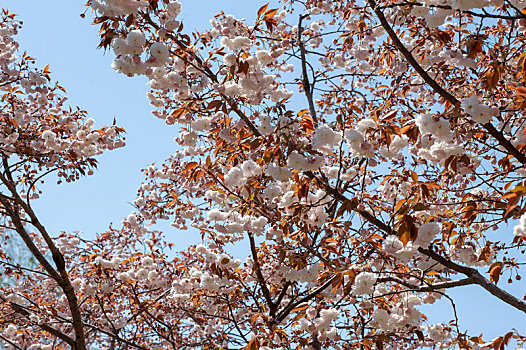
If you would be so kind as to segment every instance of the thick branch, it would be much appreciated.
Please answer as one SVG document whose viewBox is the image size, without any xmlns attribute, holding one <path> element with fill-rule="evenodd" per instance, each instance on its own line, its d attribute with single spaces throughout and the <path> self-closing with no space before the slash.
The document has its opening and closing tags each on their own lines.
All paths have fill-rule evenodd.
<svg viewBox="0 0 526 350">
<path fill-rule="evenodd" d="M 11 210 L 11 217 L 17 219 L 12 222 L 14 222 L 18 232 L 22 237 L 30 250 L 40 263 L 44 263 L 44 267 L 46 270 L 62 289 L 67 299 L 71 314 L 73 327 L 75 331 L 75 350 L 86 350 L 86 342 L 82 317 L 75 292 L 66 269 L 64 256 L 56 246 L 51 237 L 45 228 L 40 222 L 29 204 L 24 201 L 19 195 L 9 169 L 5 155 L 2 160 L 6 176 L 0 172 L 0 179 L 10 192 L 16 205 L 21 207 L 31 220 L 31 224 L 38 230 L 44 239 L 52 254 L 57 270 L 53 269 L 38 249 L 34 244 L 24 228 L 18 213 L 11 205 L 5 196 L 2 196 L 2 203 L 6 210 Z"/>
<path fill-rule="evenodd" d="M 498 287 L 483 276 L 475 269 L 458 264 L 450 260 L 431 250 L 420 247 L 417 251 L 431 258 L 450 269 L 463 274 L 474 280 L 472 281 L 485 289 L 491 294 L 510 305 L 526 313 L 526 302 L 523 301 L 510 294 L 506 291 Z"/>
<path fill-rule="evenodd" d="M 411 53 L 400 40 L 391 26 L 374 0 L 367 0 L 369 4 L 380 21 L 381 25 L 386 31 L 397 49 L 405 58 L 410 65 L 411 65 L 424 81 L 429 86 L 445 100 L 455 106 L 459 105 L 460 101 L 434 80 L 427 72 L 416 60 Z M 522 153 L 500 132 L 489 122 L 482 125 L 490 135 L 494 137 L 503 148 L 523 164 L 526 165 L 526 156 Z"/>
<path fill-rule="evenodd" d="M 231 108 L 243 121 L 255 136 L 259 137 L 263 136 L 262 135 L 257 128 L 248 118 L 239 108 L 235 102 L 231 99 L 225 96 L 226 95 L 221 95 L 224 100 L 228 103 Z"/>
<path fill-rule="evenodd" d="M 322 188 L 330 195 L 334 198 L 342 202 L 348 201 L 349 199 L 336 189 L 331 186 L 327 182 L 320 179 L 311 171 L 306 171 L 305 175 L 312 179 L 316 180 L 319 186 Z M 390 235 L 395 233 L 392 228 L 380 220 L 375 216 L 365 210 L 360 210 L 356 208 L 354 210 L 359 214 L 367 221 L 371 223 L 378 228 L 386 233 Z"/>
<path fill-rule="evenodd" d="M 257 254 L 255 242 L 252 232 L 248 234 L 250 245 L 252 256 L 254 263 L 254 270 L 256 274 L 257 280 L 262 290 L 262 292 L 269 306 L 269 312 L 272 317 L 275 317 L 276 306 L 272 299 L 270 292 L 267 286 L 263 275 L 261 271 L 261 268 Z"/>
<path fill-rule="evenodd" d="M 482 125 L 488 132 L 491 135 L 497 140 L 499 144 L 503 147 L 521 163 L 526 165 L 526 156 L 522 153 L 500 132 L 489 122 Z"/>
<path fill-rule="evenodd" d="M 385 29 L 395 46 L 410 64 L 430 87 L 447 101 L 456 106 L 460 102 L 455 97 L 443 88 L 432 78 L 429 75 L 416 60 L 411 53 L 400 40 L 395 32 L 383 14 L 383 13 L 374 0 L 367 0 L 373 10 L 380 21 L 381 25 Z"/>
<path fill-rule="evenodd" d="M 47 260 L 42 253 L 34 243 L 30 236 L 24 227 L 22 220 L 19 216 L 11 206 L 7 199 L 4 195 L 0 194 L 0 202 L 6 211 L 13 223 L 16 231 L 22 239 L 27 247 L 31 253 L 50 276 L 56 281 L 61 281 L 61 278 L 57 271 L 53 267 Z"/>
<path fill-rule="evenodd" d="M 430 257 L 450 269 L 464 274 L 469 278 L 458 281 L 454 281 L 460 285 L 465 285 L 474 283 L 479 285 L 498 298 L 521 311 L 526 312 L 526 303 L 493 284 L 484 277 L 475 269 L 460 265 L 446 258 L 431 250 L 420 247 L 418 251 L 423 254 Z M 384 223 L 375 216 L 365 211 L 355 209 L 364 219 L 389 235 L 395 234 L 394 230 L 388 225 Z M 337 190 L 333 188 L 327 183 L 317 178 L 310 171 L 305 174 L 311 178 L 316 179 L 321 186 L 323 188 L 336 199 L 343 202 L 348 199 Z M 440 288 L 444 288 L 452 284 L 452 282 L 444 282 L 445 284 Z"/>
</svg>

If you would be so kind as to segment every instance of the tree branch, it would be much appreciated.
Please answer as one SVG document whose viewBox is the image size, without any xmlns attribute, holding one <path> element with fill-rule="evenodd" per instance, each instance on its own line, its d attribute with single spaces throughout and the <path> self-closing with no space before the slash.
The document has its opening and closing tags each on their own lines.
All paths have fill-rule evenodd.
<svg viewBox="0 0 526 350">
<path fill-rule="evenodd" d="M 257 254 L 256 247 L 254 239 L 253 234 L 249 232 L 248 234 L 252 256 L 254 263 L 254 270 L 256 274 L 257 280 L 262 290 L 262 292 L 269 306 L 269 314 L 274 318 L 276 310 L 276 306 L 272 299 L 270 292 L 267 286 L 263 275 L 261 271 L 261 268 Z"/>
<path fill-rule="evenodd" d="M 526 302 L 523 301 L 510 294 L 506 291 L 498 287 L 483 276 L 475 269 L 458 264 L 444 257 L 430 249 L 426 249 L 421 247 L 417 251 L 431 258 L 450 269 L 463 274 L 485 289 L 491 294 L 513 307 L 526 313 Z"/>
<path fill-rule="evenodd" d="M 413 284 L 409 282 L 397 277 L 390 276 L 388 277 L 381 277 L 377 279 L 377 283 L 390 282 L 395 282 L 406 287 L 411 289 L 412 291 L 421 292 L 433 292 L 438 290 L 451 288 L 455 287 L 468 285 L 476 283 L 474 279 L 470 277 L 464 279 L 452 281 L 438 282 L 433 284 L 421 285 L 421 286 Z"/>
<path fill-rule="evenodd" d="M 0 171 L 0 181 L 8 188 L 14 201 L 14 205 L 20 206 L 29 217 L 33 226 L 40 232 L 52 254 L 57 270 L 53 269 L 47 260 L 34 244 L 24 228 L 17 211 L 11 205 L 5 196 L 0 196 L 2 204 L 7 208 L 11 210 L 11 217 L 15 218 L 14 222 L 17 230 L 30 250 L 38 261 L 45 264 L 44 267 L 62 289 L 67 299 L 72 318 L 73 327 L 75 331 L 75 350 L 83 350 L 87 349 L 82 317 L 75 292 L 66 269 L 64 256 L 56 246 L 45 228 L 40 222 L 30 205 L 21 198 L 18 193 L 7 163 L 6 155 L 2 157 L 5 175 Z"/>
<path fill-rule="evenodd" d="M 300 50 L 301 61 L 302 73 L 302 85 L 308 102 L 309 108 L 310 113 L 314 122 L 314 126 L 318 126 L 318 121 L 312 95 L 312 88 L 307 74 L 306 59 L 306 52 L 304 44 L 302 40 L 302 33 L 303 31 L 302 22 L 306 15 L 299 15 L 298 34 L 298 42 Z"/>
<path fill-rule="evenodd" d="M 304 297 L 295 302 L 291 301 L 289 303 L 276 317 L 277 323 L 280 323 L 293 309 L 297 307 L 301 304 L 305 302 L 310 300 L 318 295 L 322 292 L 329 286 L 330 286 L 333 281 L 338 275 L 335 275 L 327 281 L 321 286 L 315 290 Z"/>
<path fill-rule="evenodd" d="M 458 106 L 460 101 L 436 82 L 416 60 L 411 53 L 400 40 L 391 26 L 374 0 L 367 0 L 369 4 L 380 21 L 381 25 L 386 31 L 397 49 L 405 58 L 410 65 L 411 65 L 424 81 L 429 86 L 445 100 L 454 106 Z M 503 147 L 520 162 L 526 166 L 526 156 L 522 153 L 500 132 L 489 122 L 482 125 L 490 135 L 494 137 L 502 147 Z"/>
<path fill-rule="evenodd" d="M 61 277 L 40 251 L 31 238 L 29 234 L 26 230 L 19 216 L 12 207 L 7 198 L 7 197 L 0 193 L 0 202 L 6 211 L 13 223 L 16 231 L 22 239 L 27 247 L 31 253 L 37 260 L 49 275 L 56 281 L 61 281 Z"/>
<path fill-rule="evenodd" d="M 75 349 L 75 341 L 71 338 L 62 332 L 52 327 L 45 324 L 37 324 L 41 329 L 62 340 Z M 17 304 L 11 301 L 10 305 L 15 312 L 27 318 L 30 316 L 30 312 L 26 310 L 23 306 Z M 1 299 L 5 302 L 8 299 L 3 298 Z"/>
</svg>

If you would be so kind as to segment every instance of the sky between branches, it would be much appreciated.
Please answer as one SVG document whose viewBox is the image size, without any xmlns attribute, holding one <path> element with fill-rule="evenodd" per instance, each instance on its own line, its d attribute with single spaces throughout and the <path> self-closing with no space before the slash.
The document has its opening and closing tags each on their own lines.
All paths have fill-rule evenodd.
<svg viewBox="0 0 526 350">
<path fill-rule="evenodd" d="M 154 162 L 160 162 L 169 156 L 177 146 L 173 141 L 175 130 L 149 114 L 151 109 L 145 96 L 147 90 L 146 79 L 128 78 L 113 71 L 110 66 L 114 56 L 97 49 L 98 41 L 97 28 L 91 25 L 91 11 L 86 12 L 87 18 L 83 20 L 79 15 L 85 11 L 84 1 L 36 1 L 2 0 L 1 6 L 17 14 L 24 25 L 18 37 L 22 49 L 37 59 L 38 66 L 42 67 L 49 63 L 52 76 L 66 88 L 70 104 L 85 109 L 97 122 L 96 126 L 111 124 L 116 117 L 118 125 L 126 129 L 126 148 L 106 153 L 99 158 L 99 168 L 93 176 L 83 178 L 76 183 L 57 186 L 50 177 L 45 183 L 43 197 L 33 203 L 36 211 L 51 232 L 80 230 L 86 238 L 94 237 L 96 232 L 103 232 L 111 222 L 116 226 L 133 210 L 132 203 L 143 178 L 140 170 Z M 477 285 L 453 290 L 450 294 L 455 298 L 462 331 L 468 329 L 474 334 L 482 333 L 489 338 L 505 334 L 511 327 L 526 334 L 526 322 L 523 314 L 480 290 Z M 181 0 L 183 7 L 182 18 L 186 31 L 207 28 L 209 19 L 217 12 L 232 13 L 238 18 L 252 19 L 264 1 L 228 0 L 211 0 L 187 1 Z M 178 232 L 167 224 L 161 226 L 169 240 L 175 243 L 177 249 L 184 249 L 187 245 L 199 242 L 199 235 Z M 429 315 L 431 319 L 443 319 L 452 316 L 450 304 L 444 300 L 440 303 L 420 309 Z M 516 295 L 521 295 L 525 292 L 524 284 L 515 283 L 510 291 Z M 511 231 L 514 223 L 506 229 Z M 494 235 L 504 234 L 498 231 Z M 506 283 L 506 277 L 500 283 Z"/>
</svg>

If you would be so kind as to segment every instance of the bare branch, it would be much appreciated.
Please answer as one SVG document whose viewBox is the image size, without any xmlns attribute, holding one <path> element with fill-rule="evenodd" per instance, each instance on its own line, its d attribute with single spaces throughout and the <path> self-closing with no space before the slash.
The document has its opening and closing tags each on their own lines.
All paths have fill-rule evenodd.
<svg viewBox="0 0 526 350">
<path fill-rule="evenodd" d="M 517 309 L 526 313 L 526 302 L 517 298 L 506 291 L 498 287 L 480 274 L 477 270 L 456 263 L 444 257 L 430 249 L 426 249 L 421 247 L 417 251 L 431 258 L 450 269 L 463 274 L 467 276 L 490 293 L 501 300 Z"/>
</svg>

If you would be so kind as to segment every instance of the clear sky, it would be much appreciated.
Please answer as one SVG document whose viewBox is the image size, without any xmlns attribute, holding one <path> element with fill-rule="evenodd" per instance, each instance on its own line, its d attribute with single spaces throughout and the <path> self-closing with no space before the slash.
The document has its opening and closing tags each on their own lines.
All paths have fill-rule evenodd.
<svg viewBox="0 0 526 350">
<path fill-rule="evenodd" d="M 82 107 L 97 121 L 97 126 L 111 124 L 115 117 L 119 125 L 127 129 L 126 148 L 108 152 L 99 159 L 99 170 L 92 176 L 84 178 L 75 183 L 58 186 L 50 180 L 45 184 L 43 197 L 33 204 L 50 232 L 79 230 L 87 237 L 93 237 L 94 233 L 104 231 L 112 222 L 118 225 L 134 208 L 130 205 L 143 178 L 140 169 L 154 162 L 161 162 L 171 154 L 176 146 L 173 141 L 175 130 L 152 116 L 145 94 L 147 90 L 145 78 L 128 78 L 113 71 L 110 66 L 114 55 L 96 49 L 98 42 L 97 27 L 90 25 L 90 10 L 84 20 L 79 15 L 85 10 L 83 0 L 2 0 L 0 6 L 18 14 L 24 25 L 18 37 L 22 49 L 37 59 L 40 67 L 50 64 L 53 79 L 58 80 L 67 89 L 70 104 Z M 468 329 L 471 334 L 481 334 L 490 337 L 500 336 L 513 327 L 526 334 L 526 316 L 486 293 L 477 286 L 459 288 L 454 294 L 462 331 Z M 259 0 L 211 0 L 189 1 L 181 0 L 183 7 L 182 17 L 186 30 L 207 28 L 209 18 L 221 10 L 239 17 L 253 18 L 258 8 L 267 2 Z M 199 236 L 178 232 L 166 224 L 168 238 L 181 248 L 198 241 Z M 436 322 L 451 318 L 449 302 L 443 302 L 421 309 L 430 311 L 430 318 Z M 517 286 L 509 290 L 521 297 L 526 290 Z M 503 276 L 501 283 L 506 284 L 507 276 Z M 490 240 L 498 240 L 499 232 Z"/>
<path fill-rule="evenodd" d="M 130 205 L 143 178 L 140 170 L 154 162 L 159 163 L 168 158 L 175 148 L 175 129 L 150 114 L 151 109 L 145 95 L 148 90 L 145 77 L 130 78 L 114 72 L 110 66 L 114 53 L 95 49 L 99 42 L 97 27 L 91 25 L 91 9 L 87 11 L 85 20 L 79 16 L 86 8 L 82 0 L 69 1 L 1 0 L 0 6 L 18 14 L 24 25 L 18 37 L 21 48 L 37 59 L 37 64 L 42 67 L 49 63 L 53 79 L 58 80 L 66 89 L 70 104 L 84 109 L 97 121 L 96 126 L 111 125 L 114 117 L 126 131 L 126 148 L 107 152 L 98 158 L 99 167 L 95 174 L 74 183 L 57 186 L 50 178 L 47 182 L 42 198 L 33 204 L 51 232 L 80 230 L 88 237 L 108 229 L 109 223 L 119 224 L 134 208 Z M 206 28 L 211 17 L 222 9 L 237 16 L 251 18 L 258 11 L 258 2 L 226 0 L 218 1 L 184 1 L 184 12 L 181 16 L 187 29 Z M 182 247 L 197 241 L 175 232 L 169 232 Z M 166 229 L 175 230 L 166 224 Z"/>
</svg>

